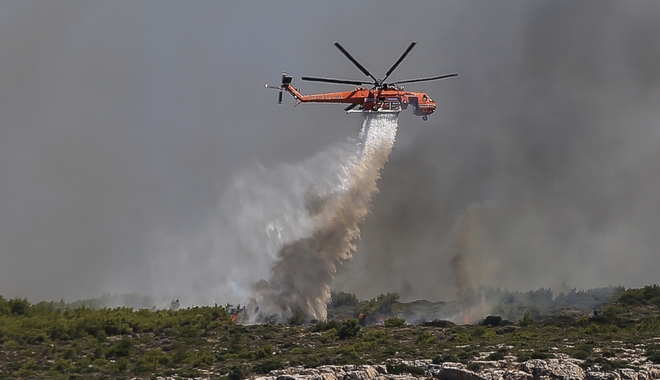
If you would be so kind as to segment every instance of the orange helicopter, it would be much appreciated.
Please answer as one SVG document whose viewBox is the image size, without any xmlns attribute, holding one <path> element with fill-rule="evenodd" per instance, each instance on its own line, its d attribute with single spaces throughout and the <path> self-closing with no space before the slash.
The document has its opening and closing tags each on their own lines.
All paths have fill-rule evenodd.
<svg viewBox="0 0 660 380">
<path fill-rule="evenodd" d="M 387 83 L 386 80 L 417 44 L 413 41 L 399 58 L 390 68 L 382 79 L 377 79 L 346 50 L 337 41 L 333 44 L 363 73 L 373 81 L 350 80 L 304 76 L 300 78 L 306 81 L 359 86 L 352 91 L 336 92 L 308 95 L 304 95 L 291 85 L 292 77 L 283 72 L 281 86 L 274 86 L 266 84 L 265 87 L 279 90 L 278 103 L 282 104 L 282 91 L 288 91 L 296 100 L 295 107 L 301 103 L 345 103 L 349 104 L 344 110 L 348 113 L 356 112 L 379 113 L 398 113 L 412 105 L 414 114 L 421 117 L 425 122 L 436 109 L 436 103 L 426 93 L 405 91 L 401 84 L 431 81 L 457 76 L 457 73 L 448 74 L 432 77 L 405 80 Z M 360 87 L 371 84 L 371 88 Z"/>
</svg>

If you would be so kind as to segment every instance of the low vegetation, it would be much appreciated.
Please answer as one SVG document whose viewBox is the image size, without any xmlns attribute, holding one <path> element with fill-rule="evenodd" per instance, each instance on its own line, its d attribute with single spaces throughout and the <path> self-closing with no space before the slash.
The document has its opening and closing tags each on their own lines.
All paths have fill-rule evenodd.
<svg viewBox="0 0 660 380">
<path fill-rule="evenodd" d="M 332 320 L 314 323 L 296 318 L 290 325 L 236 325 L 230 318 L 231 305 L 184 308 L 173 307 L 169 310 L 118 308 L 94 308 L 46 302 L 32 304 L 24 299 L 0 299 L 0 378 L 31 377 L 67 378 L 78 375 L 88 378 L 174 376 L 202 376 L 212 373 L 236 380 L 294 365 L 313 367 L 328 364 L 382 363 L 391 358 L 411 359 L 432 358 L 435 363 L 462 362 L 477 370 L 481 360 L 548 358 L 563 354 L 584 360 L 584 367 L 597 364 L 604 368 L 636 367 L 630 353 L 639 349 L 648 360 L 660 364 L 660 320 L 659 287 L 655 285 L 639 289 L 610 288 L 584 293 L 573 291 L 560 297 L 548 297 L 546 290 L 515 294 L 492 308 L 506 311 L 466 325 L 457 325 L 441 318 L 413 319 L 422 307 L 439 312 L 456 307 L 452 304 L 424 302 L 401 303 L 397 294 L 384 294 L 372 300 L 360 301 L 352 294 L 336 293 L 329 310 Z M 602 293 L 610 295 L 599 303 L 585 302 L 589 309 L 571 304 L 569 300 Z M 390 365 L 389 371 L 395 373 L 415 371 L 398 365 Z M 492 290 L 503 297 L 512 292 Z M 534 298 L 539 302 L 522 302 Z"/>
</svg>

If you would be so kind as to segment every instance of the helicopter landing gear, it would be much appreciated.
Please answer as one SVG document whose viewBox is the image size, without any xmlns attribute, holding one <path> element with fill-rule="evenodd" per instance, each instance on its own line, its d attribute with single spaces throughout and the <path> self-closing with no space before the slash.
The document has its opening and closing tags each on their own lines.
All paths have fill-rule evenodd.
<svg viewBox="0 0 660 380">
<path fill-rule="evenodd" d="M 424 115 L 423 117 L 422 115 L 422 120 L 425 121 L 429 120 L 428 119 L 428 116 Z"/>
</svg>

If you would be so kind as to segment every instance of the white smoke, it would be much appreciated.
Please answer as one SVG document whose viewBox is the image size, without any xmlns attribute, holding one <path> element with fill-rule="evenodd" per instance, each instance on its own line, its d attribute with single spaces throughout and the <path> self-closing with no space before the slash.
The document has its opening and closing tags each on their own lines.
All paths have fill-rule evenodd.
<svg viewBox="0 0 660 380">
<path fill-rule="evenodd" d="M 372 198 L 378 191 L 377 182 L 394 144 L 397 130 L 397 114 L 373 114 L 365 116 L 357 147 L 347 161 L 338 161 L 341 166 L 322 175 L 332 174 L 333 179 L 339 179 L 340 186 L 329 187 L 321 183 L 308 188 L 304 198 L 305 209 L 296 208 L 297 219 L 307 226 L 297 229 L 305 234 L 296 239 L 280 239 L 276 260 L 271 269 L 270 278 L 259 282 L 254 286 L 260 307 L 259 314 L 251 316 L 256 319 L 275 314 L 284 319 L 296 310 L 301 311 L 307 318 L 325 320 L 327 316 L 327 305 L 330 299 L 330 286 L 340 266 L 351 259 L 356 248 L 355 243 L 359 239 L 361 226 L 369 212 Z M 301 194 L 296 194 L 300 207 Z M 280 215 L 280 220 L 286 220 L 288 216 Z"/>
</svg>

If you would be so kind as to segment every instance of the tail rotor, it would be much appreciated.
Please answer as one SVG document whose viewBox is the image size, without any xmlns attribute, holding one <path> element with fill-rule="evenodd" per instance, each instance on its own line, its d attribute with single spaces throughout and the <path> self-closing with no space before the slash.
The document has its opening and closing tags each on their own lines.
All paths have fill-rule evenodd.
<svg viewBox="0 0 660 380">
<path fill-rule="evenodd" d="M 265 88 L 267 88 L 279 90 L 278 97 L 278 104 L 282 104 L 283 96 L 283 92 L 290 84 L 292 80 L 292 77 L 287 75 L 284 71 L 282 74 L 282 78 L 281 85 L 279 86 L 275 86 L 267 84 L 265 84 Z"/>
</svg>

